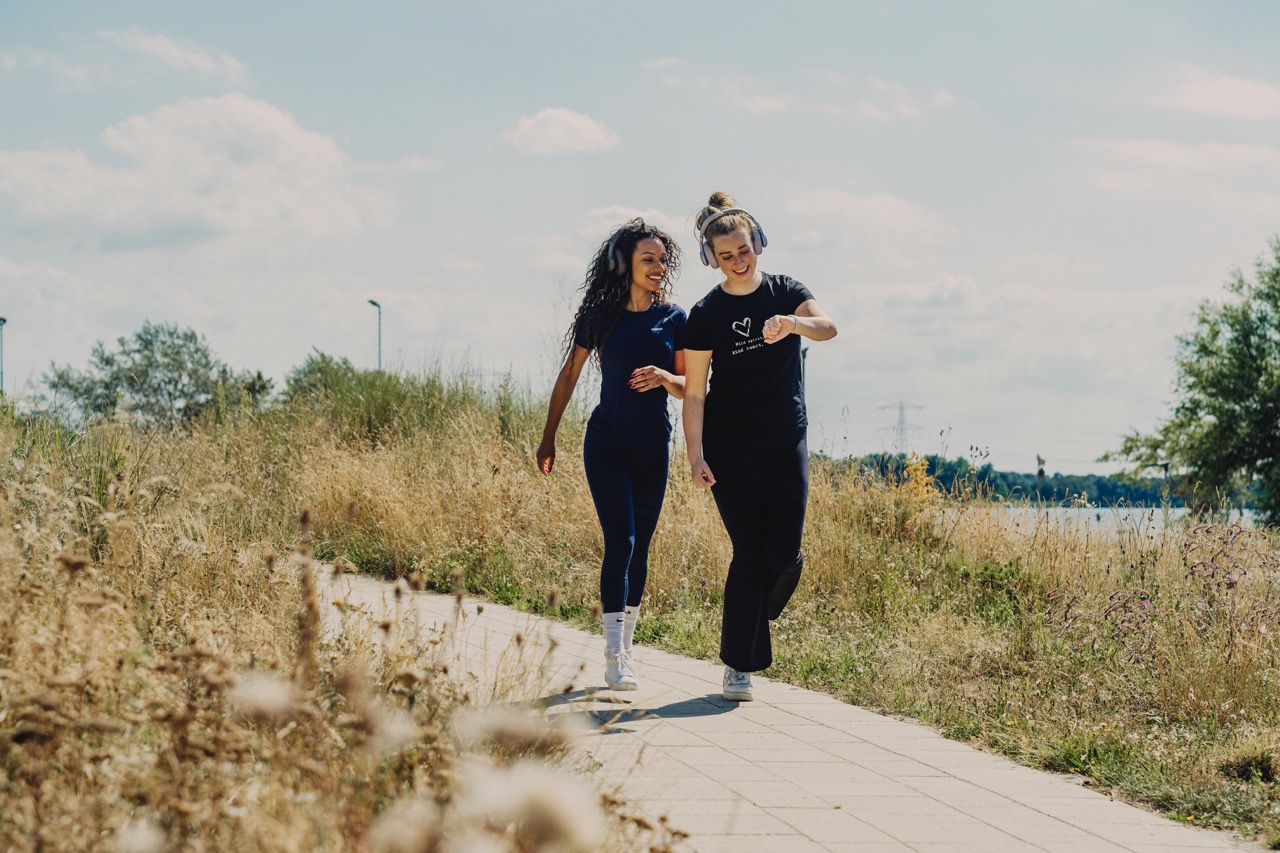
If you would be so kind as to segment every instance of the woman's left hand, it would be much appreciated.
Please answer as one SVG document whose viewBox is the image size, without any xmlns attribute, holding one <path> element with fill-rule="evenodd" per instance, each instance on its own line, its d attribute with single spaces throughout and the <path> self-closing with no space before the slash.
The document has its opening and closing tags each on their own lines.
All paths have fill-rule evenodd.
<svg viewBox="0 0 1280 853">
<path fill-rule="evenodd" d="M 642 392 L 649 391 L 663 386 L 671 381 L 671 373 L 652 365 L 633 370 L 628 384 L 632 389 Z"/>
</svg>

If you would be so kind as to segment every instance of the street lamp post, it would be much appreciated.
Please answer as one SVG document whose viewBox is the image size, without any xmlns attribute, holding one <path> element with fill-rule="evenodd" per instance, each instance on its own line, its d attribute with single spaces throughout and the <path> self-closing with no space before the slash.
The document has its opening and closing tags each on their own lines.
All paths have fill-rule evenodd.
<svg viewBox="0 0 1280 853">
<path fill-rule="evenodd" d="M 3 329 L 7 321 L 6 317 L 0 317 L 0 396 L 3 396 L 4 391 L 3 346 Z"/>
<path fill-rule="evenodd" d="M 381 349 L 381 317 L 382 309 L 380 303 L 373 299 L 369 299 L 368 303 L 377 309 L 377 368 L 380 372 L 382 368 Z"/>
</svg>

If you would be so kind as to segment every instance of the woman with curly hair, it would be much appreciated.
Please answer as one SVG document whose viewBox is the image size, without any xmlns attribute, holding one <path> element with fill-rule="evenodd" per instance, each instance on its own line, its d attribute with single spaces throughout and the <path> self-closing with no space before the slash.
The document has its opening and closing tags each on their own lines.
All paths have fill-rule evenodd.
<svg viewBox="0 0 1280 853">
<path fill-rule="evenodd" d="M 540 472 L 550 476 L 556 456 L 555 435 L 588 357 L 596 356 L 601 372 L 600 398 L 588 421 L 583 451 L 585 474 L 603 533 L 604 547 L 600 581 L 608 688 L 634 691 L 638 686 L 631 646 L 647 575 L 648 550 L 663 503 L 668 474 L 671 427 L 667 403 L 668 394 L 679 399 L 684 395 L 684 310 L 669 302 L 670 281 L 679 268 L 679 248 L 667 234 L 637 218 L 618 228 L 596 253 L 588 269 L 582 301 L 565 336 L 565 360 L 553 387 L 544 432 L 536 456 Z"/>
<path fill-rule="evenodd" d="M 786 275 L 764 273 L 756 263 L 768 241 L 758 221 L 725 192 L 715 192 L 696 218 L 701 261 L 724 275 L 724 279 L 690 310 L 686 335 L 687 384 L 683 412 L 685 438 L 694 484 L 711 489 L 733 549 L 725 585 L 720 656 L 724 664 L 723 697 L 739 701 L 752 699 L 751 672 L 766 669 L 773 662 L 769 621 L 778 618 L 797 586 L 803 564 L 801 544 L 808 489 L 807 418 L 802 377 L 801 337 L 823 342 L 837 335 L 836 324 L 822 312 L 808 288 Z"/>
</svg>

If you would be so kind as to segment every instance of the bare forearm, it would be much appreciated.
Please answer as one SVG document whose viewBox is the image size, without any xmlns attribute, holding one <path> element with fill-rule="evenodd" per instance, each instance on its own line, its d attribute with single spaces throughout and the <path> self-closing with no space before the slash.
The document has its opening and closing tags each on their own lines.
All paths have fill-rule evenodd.
<svg viewBox="0 0 1280 853">
<path fill-rule="evenodd" d="M 683 414 L 683 424 L 687 453 L 691 465 L 696 463 L 703 458 L 703 427 L 705 398 L 701 396 L 688 396 L 684 399 Z"/>
<path fill-rule="evenodd" d="M 685 376 L 674 374 L 669 374 L 663 379 L 662 384 L 667 393 L 677 399 L 683 399 L 685 392 Z"/>
<path fill-rule="evenodd" d="M 837 328 L 834 322 L 828 316 L 813 316 L 791 315 L 791 319 L 794 324 L 793 334 L 797 334 L 812 340 L 821 342 L 834 338 L 837 333 Z"/>
<path fill-rule="evenodd" d="M 544 440 L 554 439 L 563 416 L 576 385 L 575 378 L 562 371 L 554 385 L 549 404 L 546 422 L 544 426 L 543 435 Z"/>
</svg>

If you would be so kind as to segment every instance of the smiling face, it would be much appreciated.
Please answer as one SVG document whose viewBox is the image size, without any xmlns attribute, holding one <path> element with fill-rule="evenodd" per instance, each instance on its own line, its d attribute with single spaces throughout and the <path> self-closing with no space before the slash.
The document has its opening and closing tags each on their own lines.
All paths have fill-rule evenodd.
<svg viewBox="0 0 1280 853">
<path fill-rule="evenodd" d="M 712 237 L 711 246 L 721 271 L 725 274 L 728 281 L 734 284 L 743 284 L 753 280 L 756 272 L 757 257 L 747 230 L 740 228 L 725 234 Z"/>
<path fill-rule="evenodd" d="M 668 271 L 668 253 L 662 242 L 655 238 L 646 238 L 639 241 L 636 245 L 631 258 L 631 268 L 632 272 L 631 285 L 633 293 L 638 291 L 649 294 L 656 293 L 661 290 Z"/>
</svg>

